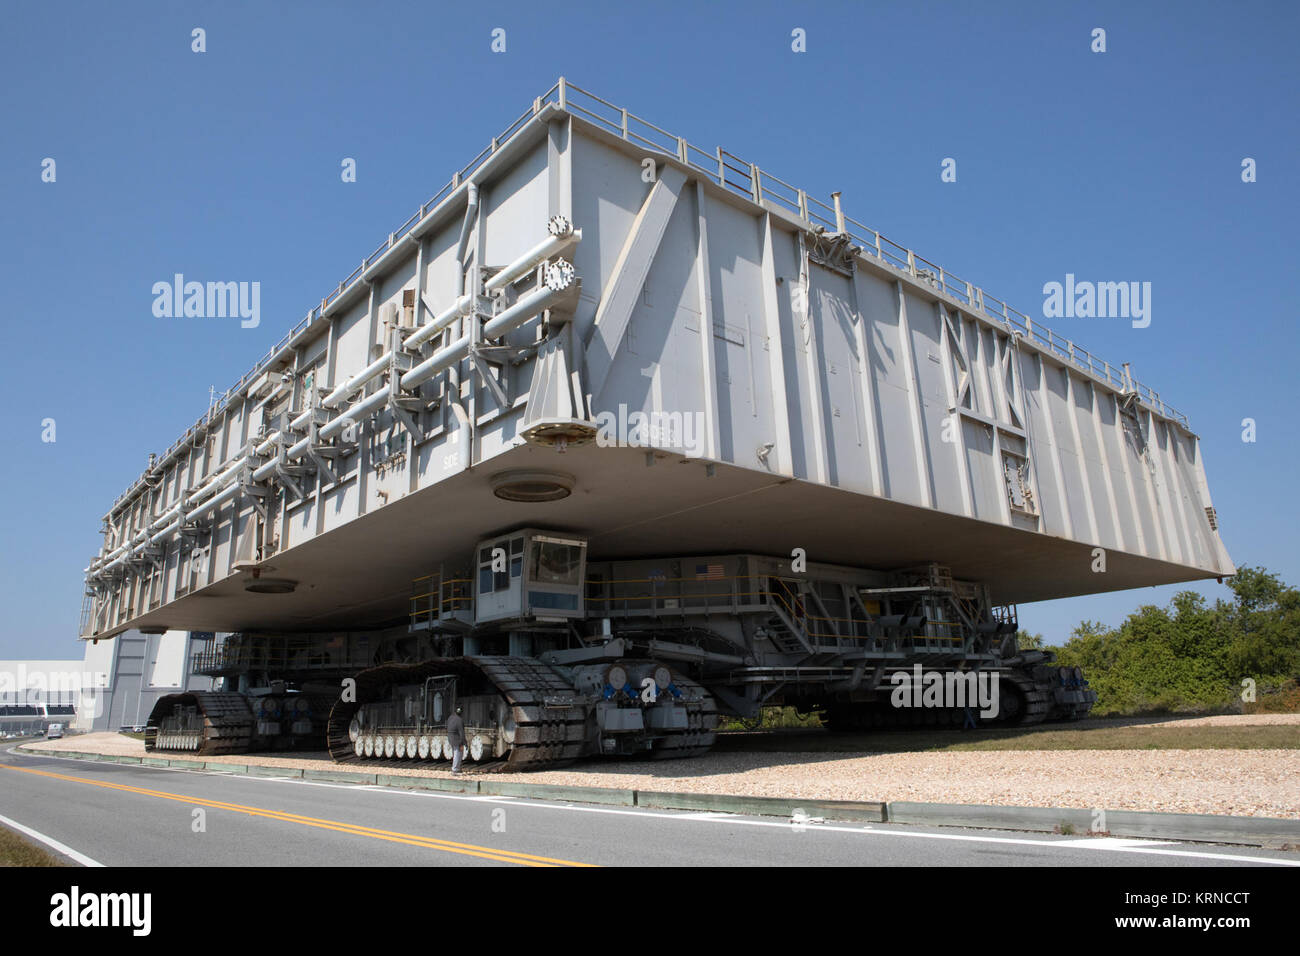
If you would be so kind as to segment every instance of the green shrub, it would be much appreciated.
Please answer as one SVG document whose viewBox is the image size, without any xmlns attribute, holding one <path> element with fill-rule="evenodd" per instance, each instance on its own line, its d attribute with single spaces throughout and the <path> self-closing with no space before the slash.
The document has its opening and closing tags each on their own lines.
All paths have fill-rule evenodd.
<svg viewBox="0 0 1300 956">
<path fill-rule="evenodd" d="M 1082 667 L 1098 697 L 1094 715 L 1203 712 L 1242 709 L 1243 679 L 1253 679 L 1258 694 L 1284 686 L 1300 672 L 1300 593 L 1263 568 L 1243 568 L 1226 583 L 1235 596 L 1233 601 L 1218 600 L 1210 607 L 1203 596 L 1191 591 L 1178 592 L 1167 607 L 1142 606 L 1115 629 L 1090 620 L 1081 623 L 1057 654 L 1060 664 Z M 1285 706 L 1286 698 L 1272 705 Z"/>
</svg>

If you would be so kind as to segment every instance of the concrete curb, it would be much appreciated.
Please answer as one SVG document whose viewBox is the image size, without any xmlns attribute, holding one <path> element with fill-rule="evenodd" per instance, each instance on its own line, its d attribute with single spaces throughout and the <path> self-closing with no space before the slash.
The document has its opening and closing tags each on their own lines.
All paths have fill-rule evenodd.
<svg viewBox="0 0 1300 956">
<path fill-rule="evenodd" d="M 1107 830 L 1113 835 L 1182 840 L 1195 842 L 1230 843 L 1276 848 L 1300 848 L 1300 820 L 1263 817 L 1234 817 L 1206 814 L 1187 814 L 1108 810 L 1105 817 Z"/>
<path fill-rule="evenodd" d="M 293 768 L 265 765 L 249 764 L 244 766 L 244 773 L 250 776 L 302 779 L 304 771 L 300 768 Z"/>
<path fill-rule="evenodd" d="M 897 801 L 887 804 L 887 823 L 982 828 L 1042 832 L 1072 833 L 1080 836 L 1101 835 L 1269 847 L 1300 846 L 1300 820 L 1277 818 L 1112 810 L 1095 811 L 1090 809 L 938 804 Z M 1100 833 L 1093 831 L 1094 825 L 1102 828 Z"/>
<path fill-rule="evenodd" d="M 172 766 L 257 776 L 457 793 L 648 808 L 714 812 L 790 818 L 797 811 L 826 820 L 1076 834 L 1082 838 L 1093 834 L 1094 812 L 1090 809 L 951 804 L 908 802 L 835 801 L 535 784 L 494 780 L 490 774 L 453 779 L 339 770 L 315 770 L 248 764 L 95 754 L 72 751 L 31 750 L 21 745 L 13 749 L 37 756 L 70 758 L 159 767 Z M 1280 848 L 1300 847 L 1300 820 L 1276 818 L 1111 810 L 1104 810 L 1104 834 L 1111 836 Z"/>
<path fill-rule="evenodd" d="M 377 774 L 354 773 L 345 771 L 328 771 L 303 769 L 303 779 L 310 781 L 345 783 L 354 783 L 368 785 L 376 785 Z"/>
<path fill-rule="evenodd" d="M 480 780 L 479 793 L 501 796 L 532 798 L 557 801 L 626 806 L 637 806 L 639 792 L 625 789 L 555 785 L 535 785 L 524 783 L 486 780 Z"/>
<path fill-rule="evenodd" d="M 790 817 L 799 809 L 808 815 L 841 821 L 882 823 L 886 818 L 885 804 L 879 802 L 833 801 L 810 799 L 755 797 L 693 793 L 634 791 L 635 806 L 721 812 L 738 814 Z"/>
<path fill-rule="evenodd" d="M 380 786 L 403 788 L 431 790 L 454 793 L 479 793 L 479 783 L 471 779 L 460 779 L 430 778 L 378 773 L 375 783 Z"/>
</svg>

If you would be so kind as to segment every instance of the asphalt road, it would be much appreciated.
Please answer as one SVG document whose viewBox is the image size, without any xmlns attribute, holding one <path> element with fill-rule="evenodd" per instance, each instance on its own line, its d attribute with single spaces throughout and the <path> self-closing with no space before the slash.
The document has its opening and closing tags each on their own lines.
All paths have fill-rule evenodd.
<svg viewBox="0 0 1300 956">
<path fill-rule="evenodd" d="M 75 863 L 110 866 L 277 866 L 580 865 L 771 866 L 810 865 L 897 866 L 1034 866 L 1107 867 L 1300 866 L 1300 853 L 1149 841 L 826 821 L 799 827 L 775 818 L 598 806 L 491 796 L 470 796 L 114 764 L 20 754 L 7 747 L 0 751 L 0 822 L 55 842 Z"/>
</svg>

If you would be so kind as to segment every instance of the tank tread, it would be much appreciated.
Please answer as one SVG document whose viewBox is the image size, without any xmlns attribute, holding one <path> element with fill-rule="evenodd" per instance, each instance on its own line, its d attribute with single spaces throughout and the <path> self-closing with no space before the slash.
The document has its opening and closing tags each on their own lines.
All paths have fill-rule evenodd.
<svg viewBox="0 0 1300 956">
<path fill-rule="evenodd" d="M 252 748 L 254 718 L 246 698 L 238 693 L 208 691 L 169 695 L 159 698 L 152 711 L 145 732 L 146 752 L 179 750 L 200 755 L 216 755 L 248 752 Z M 192 734 L 169 734 L 164 725 L 177 705 L 195 706 L 202 721 L 201 734 L 196 742 Z"/>
<path fill-rule="evenodd" d="M 466 678 L 483 678 L 509 705 L 515 726 L 513 746 L 504 758 L 475 765 L 480 771 L 529 770 L 563 765 L 590 751 L 587 708 L 564 677 L 548 665 L 532 659 L 513 657 L 438 658 L 417 664 L 385 664 L 356 674 L 356 702 L 337 701 L 330 715 L 327 747 L 335 762 L 364 762 L 368 765 L 410 766 L 411 760 L 381 760 L 357 757 L 348 733 L 348 724 L 360 705 L 382 698 L 392 684 L 416 683 L 430 676 L 451 673 Z"/>
<path fill-rule="evenodd" d="M 486 657 L 473 659 L 511 707 L 515 724 L 514 744 L 502 765 L 492 769 L 515 771 L 562 765 L 580 757 L 588 748 L 588 730 L 587 709 L 565 677 L 548 665 L 532 659 L 515 657 Z"/>
<path fill-rule="evenodd" d="M 1046 682 L 1038 680 L 1032 672 L 1016 669 L 1012 669 L 1001 673 L 1001 679 L 1009 681 L 1017 688 L 1023 702 L 1022 710 L 1013 722 L 1022 726 L 1038 724 L 1047 719 L 1051 711 L 1053 703 L 1050 686 Z"/>
<path fill-rule="evenodd" d="M 699 684 L 679 674 L 674 674 L 673 681 L 686 699 L 688 723 L 687 729 L 671 732 L 659 741 L 649 755 L 654 759 L 681 759 L 703 755 L 711 749 L 716 739 L 716 729 L 719 719 L 715 699 Z"/>
</svg>

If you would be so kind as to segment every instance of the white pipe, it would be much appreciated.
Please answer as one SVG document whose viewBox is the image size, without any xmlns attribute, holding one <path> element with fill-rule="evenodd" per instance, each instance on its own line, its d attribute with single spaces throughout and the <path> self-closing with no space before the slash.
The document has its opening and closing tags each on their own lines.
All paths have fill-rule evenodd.
<svg viewBox="0 0 1300 956">
<path fill-rule="evenodd" d="M 463 266 L 470 228 L 470 221 L 476 212 L 479 204 L 479 192 L 476 182 L 470 181 L 467 185 L 467 205 L 458 242 L 456 261 L 460 265 L 458 283 L 460 283 L 460 291 L 463 292 Z"/>
<path fill-rule="evenodd" d="M 391 351 L 385 353 L 365 368 L 348 379 L 328 394 L 320 403 L 327 408 L 334 408 L 354 392 L 379 374 L 387 367 L 393 356 Z"/>
<path fill-rule="evenodd" d="M 167 524 L 186 507 L 199 503 L 225 484 L 242 468 L 246 460 L 246 456 L 241 456 L 221 472 L 212 476 L 190 495 L 183 497 L 181 502 L 150 523 L 126 543 L 104 557 L 99 563 L 91 566 L 95 570 L 106 570 L 120 563 L 125 556 L 136 551 L 147 542 L 156 541 L 159 536 L 156 532 L 163 526 Z M 258 446 L 259 451 L 264 447 L 272 445 L 278 433 L 275 433 Z"/>
<path fill-rule="evenodd" d="M 110 561 L 97 570 L 101 573 L 108 571 L 123 563 L 138 551 L 150 544 L 155 544 L 179 528 L 182 519 L 178 518 L 169 526 L 159 530 L 150 537 L 147 532 L 142 533 L 143 537 L 129 547 L 129 552 Z M 241 486 L 236 482 L 205 503 L 196 508 L 186 516 L 192 519 L 203 515 L 229 501 L 241 491 Z"/>
<path fill-rule="evenodd" d="M 276 468 L 279 463 L 278 459 L 264 464 L 252 472 L 252 479 L 255 481 L 262 481 L 274 474 Z"/>
<path fill-rule="evenodd" d="M 204 482 L 202 486 L 191 495 L 191 499 L 196 501 L 205 498 L 219 488 L 227 483 L 232 477 L 236 475 L 246 462 L 246 456 L 241 455 L 227 468 L 217 475 Z"/>
<path fill-rule="evenodd" d="M 416 331 L 404 341 L 403 348 L 415 350 L 463 316 L 473 312 L 474 295 L 464 294 L 464 262 L 470 229 L 470 223 L 477 211 L 479 203 L 479 191 L 477 185 L 472 181 L 467 184 L 467 204 L 458 241 L 456 257 L 457 289 L 458 298 L 452 305 Z"/>
<path fill-rule="evenodd" d="M 231 485 L 219 494 L 191 512 L 188 517 L 195 518 L 205 514 L 214 509 L 219 507 L 239 494 L 241 490 L 240 484 L 236 483 Z"/>
<path fill-rule="evenodd" d="M 566 291 L 567 286 L 557 289 L 548 284 L 540 287 L 505 310 L 484 325 L 482 332 L 484 338 L 496 338 L 512 330 L 528 319 L 542 311 L 553 301 Z"/>
<path fill-rule="evenodd" d="M 473 296 L 466 295 L 461 297 L 449 308 L 434 318 L 409 336 L 403 343 L 403 348 L 413 350 L 418 348 L 459 318 L 472 312 Z"/>
<path fill-rule="evenodd" d="M 385 388 L 349 409 L 320 428 L 318 433 L 321 439 L 327 440 L 342 432 L 350 422 L 358 421 L 385 405 L 389 398 L 389 389 Z"/>
<path fill-rule="evenodd" d="M 265 439 L 255 447 L 255 453 L 259 455 L 263 455 L 269 452 L 273 448 L 281 433 L 277 430 L 274 431 Z"/>
<path fill-rule="evenodd" d="M 128 552 L 136 543 L 136 536 L 131 536 L 127 542 L 103 557 L 97 565 L 92 562 L 92 568 L 97 570 L 116 560 L 122 555 Z"/>
<path fill-rule="evenodd" d="M 402 388 L 413 389 L 461 359 L 468 351 L 470 340 L 469 335 L 463 335 L 404 374 L 401 379 Z"/>
<path fill-rule="evenodd" d="M 234 483 L 205 502 L 215 489 L 231 480 L 245 465 L 248 456 L 241 456 L 224 470 L 210 479 L 127 543 L 105 557 L 99 567 L 91 566 L 98 572 L 110 570 L 148 543 L 155 543 L 178 529 L 187 507 L 195 508 L 188 515 L 190 519 L 203 515 L 239 494 L 240 484 Z M 486 323 L 480 332 L 484 338 L 497 338 L 507 333 L 545 309 L 571 286 L 575 274 L 570 263 L 561 261 L 548 268 L 543 285 Z M 471 337 L 466 333 L 402 376 L 399 384 L 411 390 L 468 355 Z M 327 422 L 317 432 L 321 439 L 328 440 L 341 433 L 350 423 L 359 422 L 387 404 L 395 388 L 391 379 L 388 386 Z M 387 367 L 393 355 L 390 351 L 329 394 L 326 403 L 361 386 Z M 309 451 L 310 438 L 303 438 L 285 450 L 285 458 L 296 460 Z M 274 475 L 279 459 L 261 465 L 252 474 L 258 482 Z M 280 437 L 278 430 L 254 447 L 257 454 L 266 454 Z M 293 421 L 292 428 L 306 424 L 312 413 L 310 408 Z M 579 232 L 553 240 L 580 238 Z M 439 319 L 419 331 L 433 330 Z M 468 297 L 463 297 L 452 309 L 458 309 Z"/>
<path fill-rule="evenodd" d="M 163 539 L 179 529 L 183 519 L 183 513 L 165 527 L 161 529 L 149 538 L 149 544 L 157 544 Z"/>
<path fill-rule="evenodd" d="M 484 286 L 485 293 L 492 293 L 504 288 L 516 279 L 531 271 L 542 262 L 563 251 L 581 240 L 581 230 L 572 230 L 560 235 L 549 236 L 487 280 Z"/>
</svg>

